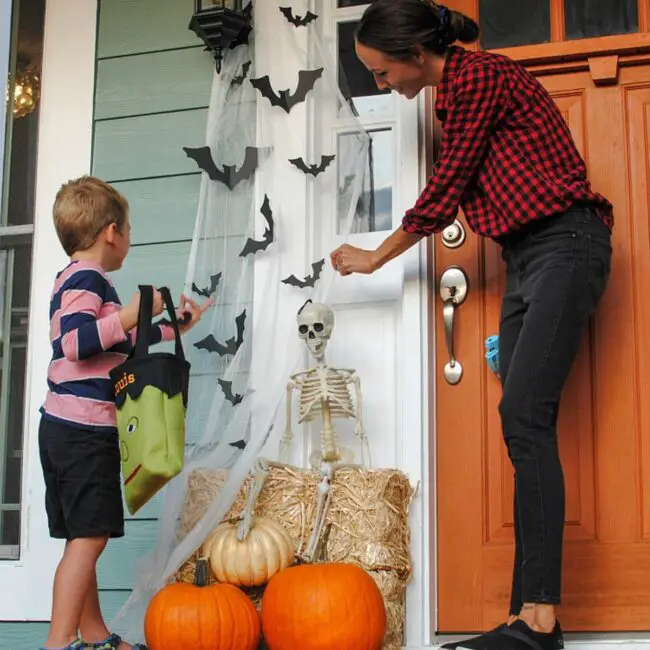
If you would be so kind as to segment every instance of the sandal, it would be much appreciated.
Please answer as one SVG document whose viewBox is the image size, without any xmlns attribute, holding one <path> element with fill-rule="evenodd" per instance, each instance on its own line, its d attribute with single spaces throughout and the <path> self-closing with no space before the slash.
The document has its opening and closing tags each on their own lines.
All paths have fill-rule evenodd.
<svg viewBox="0 0 650 650">
<path fill-rule="evenodd" d="M 119 635 L 113 633 L 106 640 L 96 643 L 86 643 L 85 648 L 97 650 L 117 650 L 123 641 Z M 147 646 L 137 643 L 139 644 L 132 644 L 132 650 L 148 650 Z"/>
<path fill-rule="evenodd" d="M 86 647 L 82 639 L 77 639 L 70 644 L 59 650 L 82 650 Z M 41 650 L 47 650 L 49 649 L 43 648 L 38 649 Z"/>
</svg>

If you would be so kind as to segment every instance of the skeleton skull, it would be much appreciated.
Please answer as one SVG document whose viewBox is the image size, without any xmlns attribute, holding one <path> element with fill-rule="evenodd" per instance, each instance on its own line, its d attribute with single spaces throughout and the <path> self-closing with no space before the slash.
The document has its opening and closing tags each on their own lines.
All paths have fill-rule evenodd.
<svg viewBox="0 0 650 650">
<path fill-rule="evenodd" d="M 334 313 L 332 309 L 324 304 L 307 302 L 301 309 L 297 315 L 298 330 L 299 336 L 304 341 L 315 358 L 319 360 L 323 358 L 326 346 L 331 336 L 334 324 Z"/>
</svg>

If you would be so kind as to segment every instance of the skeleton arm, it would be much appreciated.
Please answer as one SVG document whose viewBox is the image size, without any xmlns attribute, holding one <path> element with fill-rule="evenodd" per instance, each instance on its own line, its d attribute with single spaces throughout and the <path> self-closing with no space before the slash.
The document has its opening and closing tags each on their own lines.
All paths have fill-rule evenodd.
<svg viewBox="0 0 650 650">
<path fill-rule="evenodd" d="M 280 442 L 279 455 L 279 461 L 283 463 L 288 463 L 289 459 L 289 454 L 293 435 L 292 430 L 292 396 L 293 390 L 297 388 L 299 384 L 292 377 L 288 383 L 286 389 L 286 420 L 284 433 Z"/>
<path fill-rule="evenodd" d="M 353 372 L 347 381 L 354 385 L 356 402 L 356 425 L 354 433 L 360 439 L 361 445 L 361 464 L 366 467 L 371 466 L 371 459 L 369 446 L 363 424 L 363 401 L 359 376 Z"/>
</svg>

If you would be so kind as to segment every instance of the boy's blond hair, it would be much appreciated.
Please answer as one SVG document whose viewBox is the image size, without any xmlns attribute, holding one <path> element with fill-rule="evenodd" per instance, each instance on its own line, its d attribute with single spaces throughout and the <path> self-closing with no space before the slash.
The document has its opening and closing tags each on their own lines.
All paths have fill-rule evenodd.
<svg viewBox="0 0 650 650">
<path fill-rule="evenodd" d="M 109 184 L 95 177 L 86 175 L 62 185 L 56 196 L 53 209 L 54 223 L 58 237 L 67 255 L 71 256 L 75 252 L 85 250 L 92 246 L 103 229 L 112 223 L 116 224 L 118 232 L 122 232 L 128 221 L 129 207 L 127 199 Z"/>
</svg>

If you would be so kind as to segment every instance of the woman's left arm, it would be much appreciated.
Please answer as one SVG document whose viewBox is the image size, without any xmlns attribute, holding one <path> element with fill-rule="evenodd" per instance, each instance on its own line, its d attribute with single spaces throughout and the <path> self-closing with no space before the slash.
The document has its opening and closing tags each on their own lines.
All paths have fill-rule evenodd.
<svg viewBox="0 0 650 650">
<path fill-rule="evenodd" d="M 374 251 L 366 251 L 345 244 L 331 254 L 332 265 L 343 275 L 354 273 L 371 273 L 410 248 L 424 237 L 441 231 L 456 217 L 461 199 L 469 183 L 473 179 L 486 151 L 493 127 L 505 114 L 504 92 L 506 85 L 503 75 L 487 62 L 470 66 L 459 73 L 455 83 L 455 94 L 442 134 L 440 155 L 434 166 L 434 171 L 413 208 L 407 211 L 399 228 L 393 233 Z"/>
</svg>

